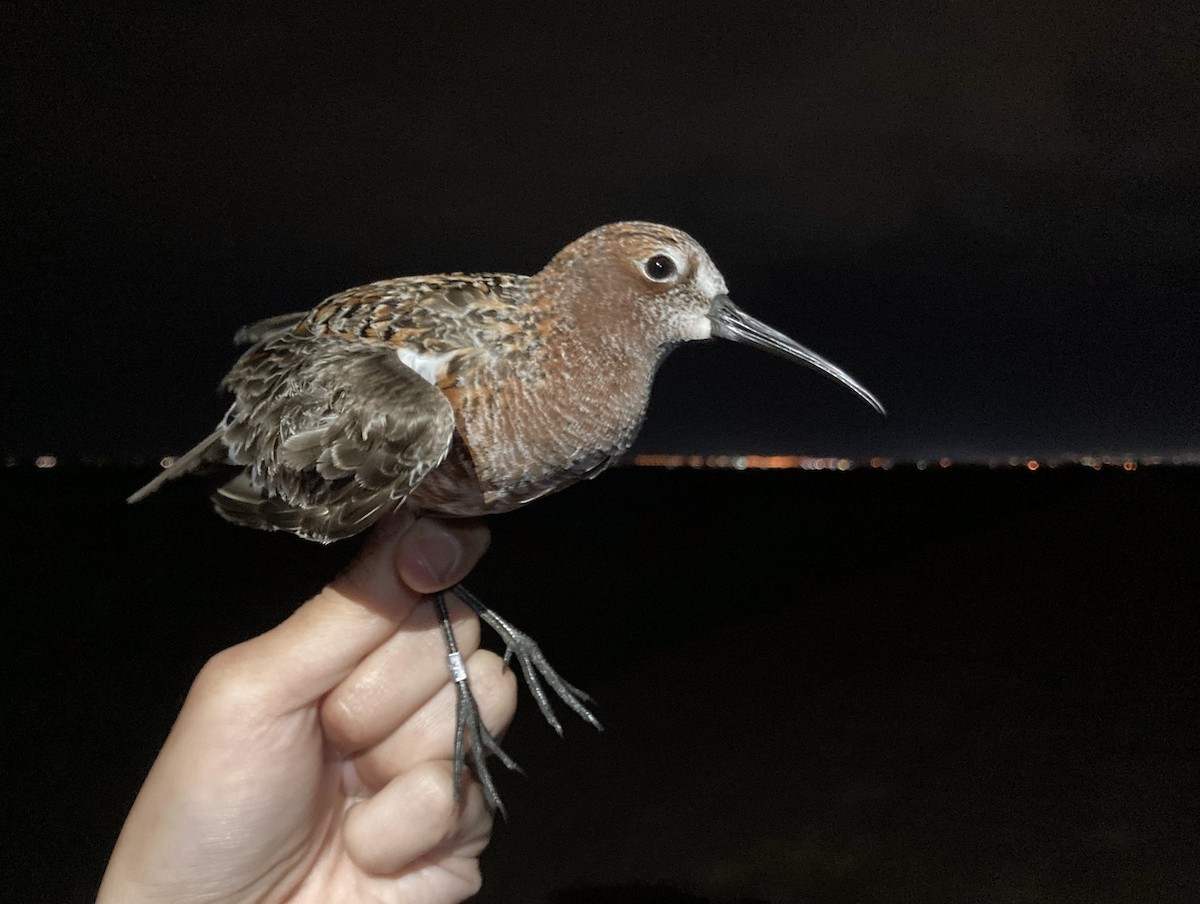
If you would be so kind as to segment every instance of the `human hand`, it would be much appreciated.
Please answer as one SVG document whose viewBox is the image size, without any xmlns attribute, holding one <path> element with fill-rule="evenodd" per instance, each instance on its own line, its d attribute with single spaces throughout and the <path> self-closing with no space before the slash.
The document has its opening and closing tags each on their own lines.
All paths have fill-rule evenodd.
<svg viewBox="0 0 1200 904">
<path fill-rule="evenodd" d="M 478 859 L 490 837 L 493 818 L 473 777 L 465 776 L 461 803 L 455 806 L 452 777 L 455 698 L 437 618 L 421 596 L 459 582 L 484 553 L 489 535 L 479 522 L 418 520 L 401 513 L 382 522 L 346 571 L 275 629 L 215 655 L 202 669 L 124 825 L 99 892 L 98 904 L 150 902 L 459 902 L 478 891 L 480 883 Z M 495 734 L 507 727 L 515 711 L 516 681 L 495 654 L 479 649 L 479 622 L 464 607 L 452 604 L 455 632 L 484 721 Z"/>
</svg>

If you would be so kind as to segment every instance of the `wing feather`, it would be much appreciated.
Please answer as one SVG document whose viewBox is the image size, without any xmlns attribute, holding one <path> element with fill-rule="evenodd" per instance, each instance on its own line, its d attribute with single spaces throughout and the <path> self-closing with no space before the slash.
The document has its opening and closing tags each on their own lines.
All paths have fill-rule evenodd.
<svg viewBox="0 0 1200 904">
<path fill-rule="evenodd" d="M 218 512 L 233 522 L 261 528 L 286 530 L 324 543 L 358 533 L 402 501 L 446 456 L 454 432 L 454 415 L 447 397 L 400 361 L 393 347 L 287 334 L 250 351 L 227 376 L 224 385 L 235 393 L 235 401 L 222 425 L 231 463 L 244 465 L 247 470 L 213 495 Z"/>
</svg>

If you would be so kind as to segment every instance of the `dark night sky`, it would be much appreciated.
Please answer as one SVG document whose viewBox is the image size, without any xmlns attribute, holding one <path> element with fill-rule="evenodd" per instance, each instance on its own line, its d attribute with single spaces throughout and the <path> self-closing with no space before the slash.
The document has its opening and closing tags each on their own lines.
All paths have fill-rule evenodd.
<svg viewBox="0 0 1200 904">
<path fill-rule="evenodd" d="M 535 271 L 566 242 L 601 222 L 640 217 L 684 227 L 708 247 L 740 305 L 838 362 L 881 396 L 892 413 L 885 421 L 836 384 L 744 349 L 712 345 L 681 349 L 664 366 L 640 448 L 650 451 L 930 455 L 1200 450 L 1200 82 L 1194 4 L 930 4 L 841 0 L 750 6 L 712 16 L 697 5 L 631 5 L 623 11 L 444 4 L 417 14 L 400 2 L 269 15 L 249 5 L 166 5 L 151 12 L 29 2 L 0 6 L 4 119 L 4 341 L 0 452 L 147 455 L 178 451 L 203 435 L 225 407 L 213 388 L 236 356 L 229 339 L 242 322 L 309 306 L 339 289 L 390 276 L 458 269 Z"/>
</svg>

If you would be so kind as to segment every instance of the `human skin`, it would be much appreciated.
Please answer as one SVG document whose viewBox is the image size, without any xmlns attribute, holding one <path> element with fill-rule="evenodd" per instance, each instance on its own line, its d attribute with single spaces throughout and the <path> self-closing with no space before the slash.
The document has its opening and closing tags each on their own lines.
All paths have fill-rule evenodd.
<svg viewBox="0 0 1200 904">
<path fill-rule="evenodd" d="M 419 519 L 400 513 L 381 522 L 349 568 L 274 630 L 216 654 L 201 671 L 125 822 L 99 891 L 101 904 L 156 902 L 459 902 L 480 889 L 479 857 L 490 837 L 493 821 L 476 781 L 465 776 L 461 802 L 455 804 L 452 774 L 455 698 L 438 621 L 423 595 L 449 587 L 464 577 L 486 550 L 489 535 L 480 522 Z M 510 723 L 516 704 L 516 680 L 495 654 L 479 649 L 479 623 L 463 606 L 451 602 L 455 631 L 484 722 L 496 734 Z"/>
</svg>

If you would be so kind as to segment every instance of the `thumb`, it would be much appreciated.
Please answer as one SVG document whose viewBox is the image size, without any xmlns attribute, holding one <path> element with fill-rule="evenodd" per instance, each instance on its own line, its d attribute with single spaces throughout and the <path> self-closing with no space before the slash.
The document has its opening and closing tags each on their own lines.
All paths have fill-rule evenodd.
<svg viewBox="0 0 1200 904">
<path fill-rule="evenodd" d="M 255 658 L 265 667 L 261 673 L 270 686 L 280 712 L 312 704 L 341 682 L 367 655 L 389 638 L 425 597 L 422 593 L 444 589 L 463 579 L 488 546 L 488 531 L 478 522 L 446 522 L 433 519 L 417 519 L 403 510 L 380 521 L 352 563 L 334 580 L 277 627 L 243 645 L 240 655 Z M 410 587 L 401 576 L 411 579 L 420 589 Z"/>
</svg>

